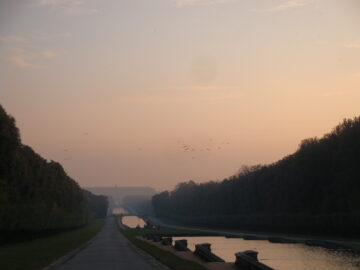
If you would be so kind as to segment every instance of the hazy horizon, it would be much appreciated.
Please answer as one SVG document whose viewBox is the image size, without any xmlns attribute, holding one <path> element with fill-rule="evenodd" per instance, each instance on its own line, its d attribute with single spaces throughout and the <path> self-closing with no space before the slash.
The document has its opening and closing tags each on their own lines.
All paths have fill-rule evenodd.
<svg viewBox="0 0 360 270">
<path fill-rule="evenodd" d="M 15 117 L 23 142 L 47 159 L 60 162 L 68 174 L 82 186 L 148 186 L 158 189 L 172 189 L 178 182 L 220 180 L 237 172 L 242 165 L 268 164 L 294 152 L 302 139 L 323 136 L 344 119 L 360 115 L 360 35 L 359 2 L 355 0 L 292 0 L 288 1 L 232 0 L 128 0 L 121 1 L 76 0 L 0 0 L 0 102 L 10 115 Z"/>
</svg>

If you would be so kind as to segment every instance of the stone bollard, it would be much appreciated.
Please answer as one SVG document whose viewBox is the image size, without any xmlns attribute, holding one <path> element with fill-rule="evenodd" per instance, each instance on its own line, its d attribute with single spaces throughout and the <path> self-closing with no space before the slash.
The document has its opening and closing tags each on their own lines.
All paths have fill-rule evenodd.
<svg viewBox="0 0 360 270">
<path fill-rule="evenodd" d="M 187 240 L 185 239 L 181 239 L 183 240 L 177 240 L 176 239 L 175 244 L 174 246 L 176 250 L 181 251 L 188 251 L 189 249 L 187 247 Z"/>
<path fill-rule="evenodd" d="M 196 248 L 201 249 L 208 252 L 211 252 L 211 244 L 209 243 L 201 243 L 203 244 L 199 244 L 195 245 L 195 251 L 196 249 Z"/>
<path fill-rule="evenodd" d="M 252 250 L 248 250 L 243 252 L 239 252 L 235 254 L 236 258 L 235 265 L 241 269 L 244 270 L 274 270 L 274 269 L 266 265 L 259 262 L 258 257 L 257 258 L 258 252 Z"/>
<path fill-rule="evenodd" d="M 172 237 L 163 237 L 161 242 L 162 244 L 163 245 L 167 245 L 165 246 L 172 245 L 172 241 L 173 241 Z"/>
<path fill-rule="evenodd" d="M 247 250 L 243 252 L 243 254 L 248 256 L 252 258 L 256 261 L 258 261 L 258 252 L 256 251 L 251 250 Z"/>
<path fill-rule="evenodd" d="M 156 234 L 153 234 L 152 236 L 152 240 L 155 242 L 161 242 L 162 241 L 162 237 Z"/>
<path fill-rule="evenodd" d="M 203 260 L 207 262 L 224 262 L 224 260 L 217 256 L 213 253 L 211 251 L 211 244 L 207 243 L 202 243 L 204 244 L 199 244 L 195 245 L 195 249 L 194 253 L 198 256 Z"/>
</svg>

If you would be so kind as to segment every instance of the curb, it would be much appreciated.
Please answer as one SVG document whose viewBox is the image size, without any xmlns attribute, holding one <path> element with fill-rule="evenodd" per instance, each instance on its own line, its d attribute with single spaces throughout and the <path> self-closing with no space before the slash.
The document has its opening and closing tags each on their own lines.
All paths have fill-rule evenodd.
<svg viewBox="0 0 360 270">
<path fill-rule="evenodd" d="M 60 266 L 61 265 L 73 258 L 78 253 L 84 249 L 89 245 L 90 245 L 93 240 L 96 236 L 95 235 L 92 239 L 83 244 L 79 247 L 71 251 L 65 255 L 61 257 L 49 265 L 41 269 L 42 270 L 54 270 Z"/>
<path fill-rule="evenodd" d="M 102 231 L 103 228 L 90 239 L 86 242 L 82 244 L 78 247 L 72 250 L 66 254 L 56 260 L 47 266 L 43 268 L 40 269 L 43 270 L 55 270 L 62 265 L 71 259 L 81 251 L 90 245 L 101 231 Z"/>
<path fill-rule="evenodd" d="M 127 244 L 128 246 L 138 254 L 155 269 L 158 270 L 170 270 L 172 269 L 163 264 L 154 257 L 144 251 L 133 244 L 127 239 L 126 238 Z M 119 230 L 117 231 L 121 234 L 122 234 L 121 229 L 126 229 L 127 226 L 123 224 L 122 223 L 120 219 L 119 219 L 115 221 Z"/>
<path fill-rule="evenodd" d="M 138 254 L 153 267 L 158 270 L 170 270 L 172 269 L 163 264 L 155 258 L 149 254 L 144 251 L 133 244 L 128 240 L 128 246 L 132 249 Z"/>
</svg>

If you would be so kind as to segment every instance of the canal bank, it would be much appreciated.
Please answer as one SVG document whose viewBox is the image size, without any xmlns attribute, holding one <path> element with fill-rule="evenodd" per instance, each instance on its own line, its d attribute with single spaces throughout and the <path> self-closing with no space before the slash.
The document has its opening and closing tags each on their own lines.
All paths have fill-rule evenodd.
<svg viewBox="0 0 360 270">
<path fill-rule="evenodd" d="M 204 270 L 208 269 L 202 265 L 190 260 L 180 257 L 168 251 L 156 246 L 151 243 L 144 241 L 143 235 L 151 233 L 160 233 L 164 234 L 169 233 L 189 233 L 189 231 L 178 230 L 174 229 L 158 228 L 131 228 L 121 222 L 124 216 L 118 216 L 118 228 L 125 237 L 133 244 L 138 248 L 145 252 L 164 265 L 168 267 L 173 270 Z"/>
<path fill-rule="evenodd" d="M 335 238 L 333 239 L 328 239 L 323 237 L 307 236 L 301 236 L 282 234 L 273 233 L 247 232 L 233 231 L 217 229 L 199 227 L 191 226 L 186 226 L 163 221 L 153 216 L 148 216 L 144 219 L 155 226 L 165 227 L 177 229 L 190 230 L 196 230 L 209 233 L 226 236 L 230 238 L 244 238 L 250 240 L 269 240 L 270 242 L 287 243 L 302 243 L 306 244 L 310 246 L 320 246 L 326 248 L 335 249 L 340 248 L 352 250 L 356 252 L 360 253 L 360 240 L 353 240 Z"/>
<path fill-rule="evenodd" d="M 209 229 L 189 227 L 182 226 L 164 223 L 153 217 L 147 217 L 148 222 L 156 226 L 187 230 L 200 230 L 210 234 L 206 237 L 195 234 L 191 235 L 185 235 L 178 237 L 173 237 L 173 241 L 183 239 L 187 241 L 189 245 L 189 249 L 193 252 L 195 251 L 195 246 L 202 243 L 210 243 L 212 247 L 212 251 L 227 262 L 235 262 L 235 253 L 246 250 L 253 250 L 259 252 L 259 261 L 279 270 L 285 269 L 302 270 L 322 269 L 343 270 L 352 270 L 359 269 L 360 265 L 359 253 L 353 251 L 349 251 L 350 247 L 353 249 L 358 246 L 358 242 L 331 240 L 327 240 L 312 238 L 305 238 L 281 235 L 233 232 Z"/>
</svg>

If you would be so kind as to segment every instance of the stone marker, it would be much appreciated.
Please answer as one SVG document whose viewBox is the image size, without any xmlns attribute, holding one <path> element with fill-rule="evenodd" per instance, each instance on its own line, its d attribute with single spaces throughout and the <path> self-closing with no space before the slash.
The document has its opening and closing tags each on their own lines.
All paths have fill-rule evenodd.
<svg viewBox="0 0 360 270">
<path fill-rule="evenodd" d="M 157 234 L 153 234 L 152 236 L 152 240 L 155 242 L 161 242 L 162 241 L 162 237 Z"/>
<path fill-rule="evenodd" d="M 274 270 L 274 269 L 266 265 L 259 262 L 257 257 L 258 253 L 257 251 L 249 250 L 243 252 L 239 252 L 235 254 L 236 258 L 235 265 L 241 269 L 242 270 Z"/>
<path fill-rule="evenodd" d="M 225 261 L 213 253 L 211 251 L 211 244 L 209 243 L 202 243 L 204 244 L 199 244 L 195 245 L 195 249 L 194 253 L 198 256 L 203 260 L 207 262 L 223 262 Z"/>
<path fill-rule="evenodd" d="M 187 240 L 185 239 L 181 239 L 183 240 L 177 240 L 176 239 L 175 244 L 174 246 L 176 250 L 181 251 L 188 251 L 189 249 L 187 247 Z"/>
<path fill-rule="evenodd" d="M 163 245 L 167 245 L 165 246 L 172 245 L 172 241 L 173 241 L 172 237 L 163 237 L 161 242 L 162 244 Z"/>
</svg>

